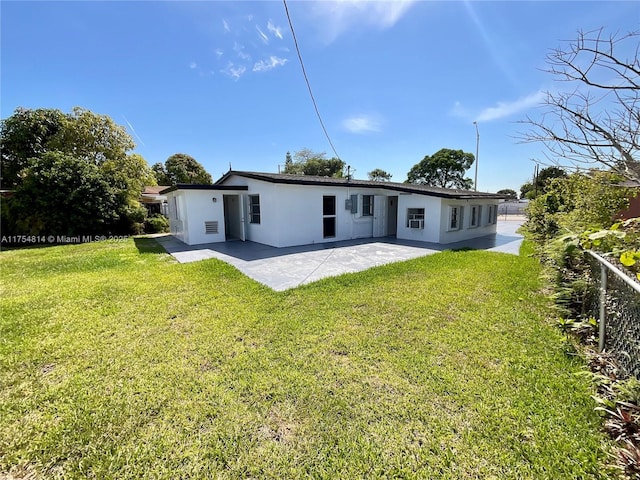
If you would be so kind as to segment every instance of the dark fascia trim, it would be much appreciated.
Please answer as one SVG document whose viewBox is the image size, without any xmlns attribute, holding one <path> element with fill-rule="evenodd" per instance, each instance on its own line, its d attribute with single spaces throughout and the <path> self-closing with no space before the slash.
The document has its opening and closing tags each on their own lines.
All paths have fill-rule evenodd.
<svg viewBox="0 0 640 480">
<path fill-rule="evenodd" d="M 162 195 L 175 191 L 180 190 L 197 190 L 220 191 L 248 191 L 248 186 L 240 186 L 220 185 L 216 184 L 212 185 L 200 184 L 178 184 L 158 192 Z"/>
<path fill-rule="evenodd" d="M 456 193 L 436 192 L 418 189 L 418 188 L 405 187 L 397 185 L 380 186 L 382 187 L 364 185 L 355 185 L 366 188 L 379 188 L 406 193 L 415 194 L 443 198 L 469 200 L 498 200 L 506 198 L 502 195 L 495 194 L 480 192 L 482 193 Z"/>
<path fill-rule="evenodd" d="M 319 186 L 357 187 L 361 188 L 380 189 L 389 190 L 442 198 L 469 200 L 496 200 L 505 199 L 506 197 L 502 195 L 481 192 L 477 193 L 472 192 L 458 193 L 436 192 L 423 190 L 395 183 L 390 184 L 385 182 L 379 182 L 379 185 L 373 185 L 359 182 L 353 179 L 351 183 L 342 178 L 340 181 L 333 181 L 327 179 L 320 182 L 312 180 L 305 180 L 304 175 L 300 175 L 300 178 L 278 178 L 268 175 L 262 175 L 258 173 L 238 171 L 229 171 L 222 176 L 216 183 L 216 185 L 223 183 L 226 179 L 233 175 L 254 179 L 276 184 L 287 184 Z"/>
</svg>

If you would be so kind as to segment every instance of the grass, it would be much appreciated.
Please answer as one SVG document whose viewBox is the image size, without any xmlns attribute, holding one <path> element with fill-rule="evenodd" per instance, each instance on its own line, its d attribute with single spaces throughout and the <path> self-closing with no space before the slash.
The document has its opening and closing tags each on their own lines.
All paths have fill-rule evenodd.
<svg viewBox="0 0 640 480">
<path fill-rule="evenodd" d="M 574 374 L 581 369 L 580 361 L 565 354 L 562 336 L 547 319 L 549 303 L 539 292 L 539 267 L 534 259 L 479 251 L 448 252 L 325 280 L 278 294 L 247 278 L 228 265 L 214 259 L 181 266 L 159 251 L 151 239 L 125 242 L 110 242 L 2 252 L 0 339 L 0 478 L 228 478 L 584 478 L 600 478 L 607 447 L 585 378 Z"/>
</svg>

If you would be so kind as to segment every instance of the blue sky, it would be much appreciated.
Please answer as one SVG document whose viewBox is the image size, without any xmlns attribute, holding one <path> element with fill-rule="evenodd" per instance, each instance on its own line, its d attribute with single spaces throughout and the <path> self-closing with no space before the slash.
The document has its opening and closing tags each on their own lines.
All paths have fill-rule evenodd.
<svg viewBox="0 0 640 480">
<path fill-rule="evenodd" d="M 307 148 L 334 156 L 316 117 L 304 80 L 282 2 L 162 2 L 158 1 L 66 2 L 1 1 L 1 116 L 9 117 L 17 107 L 71 109 L 76 105 L 107 116 L 126 127 L 136 142 L 136 149 L 151 165 L 179 152 L 191 154 L 216 178 L 229 169 L 277 172 L 287 152 Z M 518 143 L 517 136 L 525 128 L 516 121 L 538 113 L 543 91 L 563 88 L 543 71 L 547 52 L 576 37 L 577 29 L 589 30 L 601 27 L 622 32 L 640 29 L 640 2 L 488 2 L 313 2 L 289 1 L 288 6 L 314 95 L 330 136 L 340 157 L 356 171 L 355 178 L 366 178 L 368 171 L 379 167 L 393 174 L 393 181 L 404 181 L 410 167 L 443 147 L 476 152 L 476 120 L 480 131 L 478 187 L 482 192 L 518 187 L 532 176 L 533 159 L 544 160 L 543 145 Z"/>
</svg>

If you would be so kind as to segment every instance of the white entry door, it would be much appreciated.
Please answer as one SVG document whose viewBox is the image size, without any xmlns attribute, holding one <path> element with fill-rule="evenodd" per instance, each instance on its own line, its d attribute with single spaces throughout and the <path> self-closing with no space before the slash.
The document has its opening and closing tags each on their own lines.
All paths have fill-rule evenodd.
<svg viewBox="0 0 640 480">
<path fill-rule="evenodd" d="M 387 196 L 374 196 L 373 221 L 373 237 L 380 237 L 387 236 Z"/>
</svg>

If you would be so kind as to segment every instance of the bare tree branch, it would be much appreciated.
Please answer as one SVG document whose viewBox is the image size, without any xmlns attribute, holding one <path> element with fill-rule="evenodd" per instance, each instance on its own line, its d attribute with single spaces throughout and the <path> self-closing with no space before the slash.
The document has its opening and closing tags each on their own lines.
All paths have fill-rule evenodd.
<svg viewBox="0 0 640 480">
<path fill-rule="evenodd" d="M 613 34 L 606 37 L 603 28 L 589 32 L 578 31 L 577 41 L 569 42 L 566 47 L 552 50 L 547 57 L 547 62 L 550 67 L 547 71 L 561 81 L 575 84 L 573 90 L 567 93 L 547 93 L 542 105 L 543 113 L 539 119 L 528 117 L 520 123 L 530 125 L 530 130 L 520 135 L 520 139 L 525 142 L 540 142 L 545 145 L 552 159 L 559 164 L 564 160 L 574 165 L 603 166 L 633 180 L 640 181 L 640 63 L 638 56 L 640 49 L 640 32 L 633 32 L 623 35 Z M 631 58 L 623 57 L 625 49 Z"/>
</svg>

